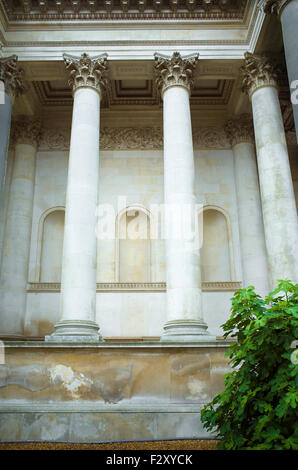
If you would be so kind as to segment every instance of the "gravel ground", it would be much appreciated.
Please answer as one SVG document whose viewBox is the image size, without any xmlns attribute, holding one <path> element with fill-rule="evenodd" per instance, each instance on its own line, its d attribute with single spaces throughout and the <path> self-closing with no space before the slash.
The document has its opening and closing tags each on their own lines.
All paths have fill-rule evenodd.
<svg viewBox="0 0 298 470">
<path fill-rule="evenodd" d="M 34 442 L 0 443 L 0 450 L 216 450 L 218 441 L 212 440 L 173 440 L 169 441 L 154 441 L 136 442 L 98 443 L 65 443 L 43 442 Z"/>
</svg>

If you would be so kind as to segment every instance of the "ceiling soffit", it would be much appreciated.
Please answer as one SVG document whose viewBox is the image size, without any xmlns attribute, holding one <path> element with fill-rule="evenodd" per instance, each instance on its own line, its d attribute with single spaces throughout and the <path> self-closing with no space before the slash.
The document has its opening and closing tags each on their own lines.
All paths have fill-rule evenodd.
<svg viewBox="0 0 298 470">
<path fill-rule="evenodd" d="M 122 106 L 161 106 L 160 98 L 153 80 L 111 80 L 110 85 L 102 103 L 103 107 L 108 108 Z M 234 80 L 222 79 L 217 80 L 205 80 L 201 83 L 199 79 L 193 88 L 191 98 L 191 105 L 197 106 L 227 105 L 229 101 L 233 88 Z M 73 99 L 71 90 L 61 81 L 56 80 L 48 81 L 39 81 L 33 80 L 32 86 L 35 93 L 41 106 L 53 107 L 68 106 L 72 106 Z"/>
</svg>

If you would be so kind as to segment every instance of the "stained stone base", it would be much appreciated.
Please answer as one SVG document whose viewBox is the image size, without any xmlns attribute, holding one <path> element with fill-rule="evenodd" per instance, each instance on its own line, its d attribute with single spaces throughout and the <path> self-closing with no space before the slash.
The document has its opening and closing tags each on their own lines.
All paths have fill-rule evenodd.
<svg viewBox="0 0 298 470">
<path fill-rule="evenodd" d="M 55 331 L 52 335 L 44 337 L 46 342 L 56 342 L 63 343 L 67 342 L 88 343 L 99 342 L 103 340 L 99 333 L 99 327 L 96 322 L 91 321 L 73 320 L 59 321 L 55 326 Z"/>
<path fill-rule="evenodd" d="M 165 342 L 180 342 L 184 343 L 193 342 L 206 342 L 215 341 L 216 337 L 211 335 L 207 330 L 207 324 L 203 322 L 191 320 L 175 320 L 167 322 L 164 326 L 164 332 L 161 337 L 161 341 Z"/>
<path fill-rule="evenodd" d="M 215 395 L 224 389 L 224 375 L 230 371 L 225 353 L 230 343 L 222 341 L 199 343 L 186 343 L 136 342 L 105 342 L 92 344 L 37 342 L 5 342 L 5 364 L 0 365 L 0 442 L 34 440 L 78 442 L 204 438 L 213 436 L 204 430 L 200 417 L 201 410 Z"/>
</svg>

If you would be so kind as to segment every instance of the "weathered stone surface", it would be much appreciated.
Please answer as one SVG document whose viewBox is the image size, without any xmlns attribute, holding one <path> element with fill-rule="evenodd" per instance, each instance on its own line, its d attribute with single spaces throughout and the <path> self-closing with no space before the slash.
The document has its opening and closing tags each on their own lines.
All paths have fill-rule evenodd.
<svg viewBox="0 0 298 470">
<path fill-rule="evenodd" d="M 4 400 L 21 399 L 34 402 L 45 402 L 50 398 L 52 402 L 88 400 L 104 403 L 120 403 L 124 400 L 135 401 L 142 401 L 152 399 L 164 403 L 173 401 L 183 403 L 204 402 L 223 387 L 223 374 L 227 372 L 227 363 L 222 350 L 210 353 L 209 348 L 199 350 L 193 349 L 189 351 L 183 348 L 178 353 L 176 349 L 164 350 L 158 348 L 153 352 L 118 348 L 114 350 L 70 349 L 49 349 L 45 348 L 41 351 L 35 351 L 16 349 L 7 349 L 6 358 L 7 364 L 0 366 L 0 398 Z M 215 373 L 217 378 L 214 383 Z"/>
<path fill-rule="evenodd" d="M 0 442 L 28 440 L 39 441 L 92 442 L 107 441 L 173 439 L 182 438 L 204 438 L 210 435 L 204 430 L 200 419 L 200 407 L 196 413 L 68 413 L 1 413 L 0 418 Z"/>
<path fill-rule="evenodd" d="M 104 346 L 76 347 L 49 346 L 40 342 L 37 348 L 19 342 L 20 346 L 6 347 L 6 365 L 0 365 L 0 440 L 64 440 L 87 442 L 101 440 L 149 439 L 205 436 L 200 420 L 200 411 L 203 405 L 223 388 L 223 376 L 229 370 L 224 355 L 227 347 L 161 347 L 158 343 L 153 349 L 149 347 L 135 349 L 126 344 L 118 347 Z"/>
</svg>

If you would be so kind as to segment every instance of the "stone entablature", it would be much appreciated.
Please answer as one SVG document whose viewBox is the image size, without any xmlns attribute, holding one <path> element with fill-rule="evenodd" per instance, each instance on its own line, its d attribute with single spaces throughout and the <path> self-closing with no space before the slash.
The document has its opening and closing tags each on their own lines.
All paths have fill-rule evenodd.
<svg viewBox="0 0 298 470">
<path fill-rule="evenodd" d="M 263 87 L 270 86 L 278 88 L 278 76 L 275 68 L 270 61 L 265 55 L 256 55 L 246 52 L 245 55 L 245 62 L 244 66 L 240 68 L 243 80 L 243 85 L 242 90 L 246 93 L 251 97 L 256 90 Z"/>
<path fill-rule="evenodd" d="M 162 128 L 158 127 L 106 127 L 101 130 L 100 145 L 100 150 L 126 150 L 130 149 L 141 150 L 146 149 L 159 150 L 163 150 L 163 133 Z M 193 143 L 195 148 L 226 149 L 230 148 L 231 146 L 226 136 L 223 128 L 219 127 L 207 127 L 193 130 Z M 42 133 L 39 145 L 39 150 L 44 151 L 65 151 L 69 150 L 70 140 L 70 132 L 62 129 L 45 129 Z"/>
<path fill-rule="evenodd" d="M 5 58 L 0 58 L 0 79 L 4 84 L 6 93 L 10 95 L 11 97 L 15 97 L 23 93 L 25 89 L 24 84 L 24 74 L 22 69 L 18 65 L 18 59 L 16 55 Z"/>
<path fill-rule="evenodd" d="M 225 126 L 225 130 L 227 137 L 231 143 L 232 147 L 240 143 L 247 142 L 254 143 L 254 137 L 253 124 L 252 117 L 246 113 L 242 115 L 231 119 L 227 122 Z"/>
<path fill-rule="evenodd" d="M 74 92 L 78 89 L 89 87 L 94 89 L 101 93 L 107 88 L 107 72 L 108 68 L 107 59 L 107 54 L 102 54 L 95 57 L 90 57 L 88 54 L 84 53 L 79 58 L 65 53 L 63 56 L 66 68 L 70 74 L 69 84 Z"/>
</svg>

